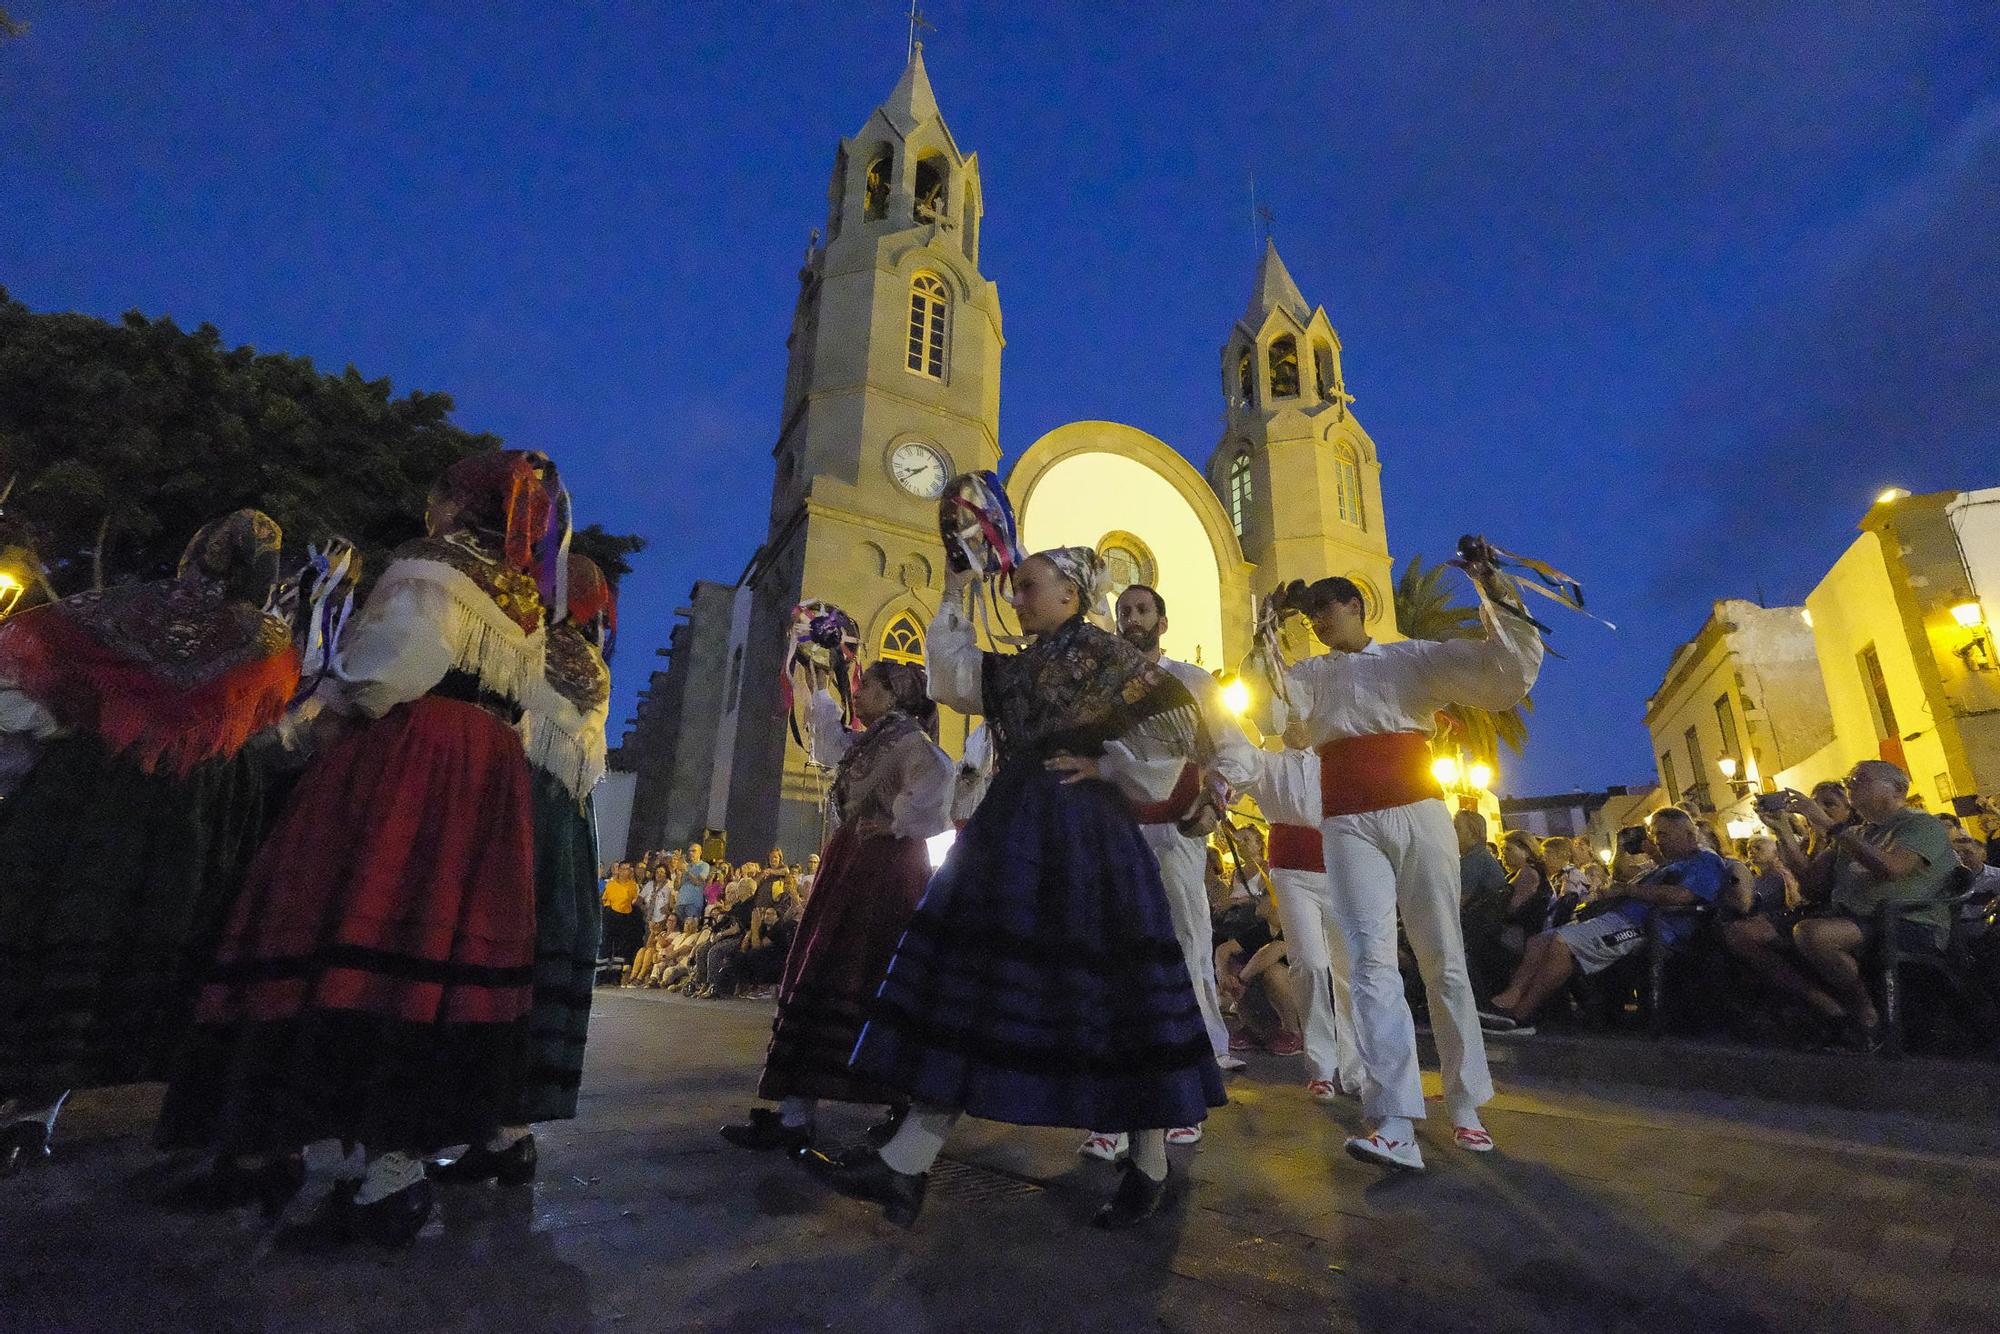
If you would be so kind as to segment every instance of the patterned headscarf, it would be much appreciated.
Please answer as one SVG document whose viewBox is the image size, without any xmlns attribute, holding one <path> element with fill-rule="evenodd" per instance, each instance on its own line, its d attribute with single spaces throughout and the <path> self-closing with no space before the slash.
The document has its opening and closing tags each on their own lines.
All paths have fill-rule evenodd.
<svg viewBox="0 0 2000 1334">
<path fill-rule="evenodd" d="M 587 557 L 571 551 L 567 559 L 568 576 L 566 618 L 595 643 L 607 660 L 612 656 L 617 626 L 616 595 L 599 566 Z"/>
<path fill-rule="evenodd" d="M 935 740 L 938 726 L 937 706 L 928 696 L 928 683 L 926 669 L 918 664 L 882 659 L 873 664 L 863 675 L 876 675 L 891 692 L 895 710 L 912 718 Z"/>
<path fill-rule="evenodd" d="M 426 530 L 435 538 L 465 532 L 484 539 L 510 568 L 533 575 L 550 551 L 550 525 L 557 508 L 553 494 L 554 468 L 548 456 L 537 451 L 503 450 L 471 455 L 451 465 L 433 486 L 426 511 Z"/>
<path fill-rule="evenodd" d="M 1110 616 L 1109 594 L 1111 585 L 1108 569 L 1102 557 L 1093 548 L 1081 546 L 1054 547 L 1037 553 L 1030 559 L 1039 558 L 1050 563 L 1061 577 L 1077 588 L 1079 595 L 1079 607 L 1083 612 L 1104 616 Z"/>
<path fill-rule="evenodd" d="M 228 600 L 264 606 L 278 581 L 283 529 L 267 514 L 253 508 L 244 508 L 212 521 L 198 530 L 186 547 L 176 570 L 179 581 L 220 589 Z"/>
</svg>

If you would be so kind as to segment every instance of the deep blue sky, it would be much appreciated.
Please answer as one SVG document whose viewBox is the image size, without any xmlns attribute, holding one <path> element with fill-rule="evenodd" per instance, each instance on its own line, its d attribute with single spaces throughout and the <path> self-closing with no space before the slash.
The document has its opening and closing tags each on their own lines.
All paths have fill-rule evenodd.
<svg viewBox="0 0 2000 1334">
<path fill-rule="evenodd" d="M 1670 653 L 1723 595 L 1798 599 L 1839 552 L 1874 491 L 2000 485 L 2000 22 L 1992 5 L 1372 5 L 1030 5 L 933 0 L 927 59 L 948 123 L 981 161 L 988 203 L 982 255 L 1006 313 L 1002 441 L 1010 456 L 1067 419 L 1127 420 L 1203 462 L 1219 431 L 1218 346 L 1246 300 L 1255 256 L 1244 179 L 1253 168 L 1291 270 L 1340 330 L 1357 411 L 1381 449 L 1391 549 L 1439 560 L 1467 529 L 1552 560 L 1584 579 L 1618 633 L 1563 618 L 1526 759 L 1503 765 L 1502 790 L 1542 792 L 1650 776 L 1640 712 Z M 897 4 L 187 6 L 10 2 L 31 36 L 0 48 L 0 283 L 33 308 L 213 321 L 228 339 L 455 395 L 459 422 L 557 453 L 587 518 L 654 539 L 626 588 L 616 724 L 693 579 L 734 577 L 761 534 L 796 269 L 809 229 L 821 224 L 832 152 L 894 85 L 905 46 Z"/>
</svg>

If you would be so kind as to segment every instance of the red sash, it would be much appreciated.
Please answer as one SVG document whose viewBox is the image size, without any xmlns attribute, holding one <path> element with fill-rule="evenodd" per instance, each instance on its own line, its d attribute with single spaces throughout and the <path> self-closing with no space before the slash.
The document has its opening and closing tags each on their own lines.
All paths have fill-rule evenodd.
<svg viewBox="0 0 2000 1334">
<path fill-rule="evenodd" d="M 1320 746 L 1322 813 L 1328 817 L 1386 809 L 1444 795 L 1430 768 L 1432 760 L 1426 735 L 1414 731 L 1357 736 L 1331 741 Z"/>
<path fill-rule="evenodd" d="M 1274 823 L 1269 826 L 1268 861 L 1271 869 L 1316 872 L 1324 872 L 1324 849 L 1321 829 L 1302 826 Z"/>
<path fill-rule="evenodd" d="M 1147 803 L 1130 802 L 1134 821 L 1141 825 L 1169 823 L 1178 821 L 1188 814 L 1200 792 L 1200 771 L 1193 763 L 1184 765 L 1172 793 L 1163 801 Z"/>
</svg>

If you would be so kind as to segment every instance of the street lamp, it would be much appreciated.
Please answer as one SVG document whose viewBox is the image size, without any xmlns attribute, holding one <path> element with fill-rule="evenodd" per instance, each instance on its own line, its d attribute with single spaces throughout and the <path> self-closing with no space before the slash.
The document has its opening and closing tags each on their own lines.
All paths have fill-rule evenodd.
<svg viewBox="0 0 2000 1334">
<path fill-rule="evenodd" d="M 1249 685 L 1240 677 L 1233 677 L 1223 684 L 1221 693 L 1224 706 L 1232 716 L 1240 717 L 1248 711 L 1251 701 Z"/>
<path fill-rule="evenodd" d="M 1460 773 L 1460 767 L 1454 758 L 1447 756 L 1440 756 L 1433 761 L 1431 772 L 1441 786 L 1449 790 L 1458 787 Z"/>
<path fill-rule="evenodd" d="M 1737 799 L 1742 799 L 1748 795 L 1752 785 L 1748 778 L 1738 779 L 1738 762 L 1733 756 L 1723 756 L 1717 763 L 1722 776 Z"/>
<path fill-rule="evenodd" d="M 1472 788 L 1483 791 L 1489 788 L 1494 776 L 1493 768 L 1483 763 L 1474 761 L 1467 769 L 1466 776 Z"/>
</svg>

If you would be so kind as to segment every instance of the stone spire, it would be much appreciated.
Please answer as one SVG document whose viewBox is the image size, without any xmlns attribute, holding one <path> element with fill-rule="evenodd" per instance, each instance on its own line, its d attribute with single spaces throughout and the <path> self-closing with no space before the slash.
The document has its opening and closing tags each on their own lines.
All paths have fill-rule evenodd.
<svg viewBox="0 0 2000 1334">
<path fill-rule="evenodd" d="M 914 44 L 909 60 L 897 84 L 880 109 L 899 129 L 906 133 L 929 120 L 940 118 L 940 111 L 926 70 L 922 53 L 922 43 Z"/>
<path fill-rule="evenodd" d="M 1251 329 L 1259 329 L 1273 310 L 1282 309 L 1292 315 L 1301 327 L 1311 321 L 1312 311 L 1276 250 L 1275 243 L 1267 237 L 1250 303 L 1242 322 Z"/>
</svg>

